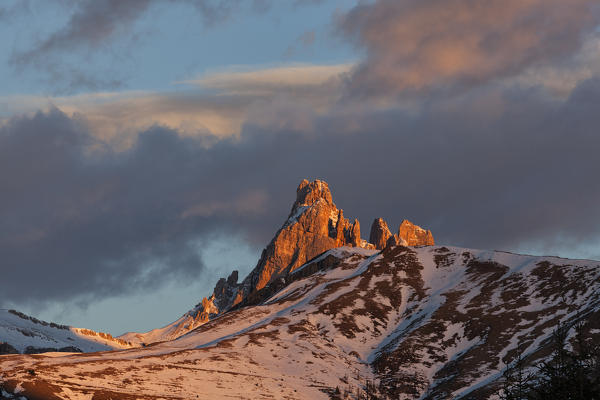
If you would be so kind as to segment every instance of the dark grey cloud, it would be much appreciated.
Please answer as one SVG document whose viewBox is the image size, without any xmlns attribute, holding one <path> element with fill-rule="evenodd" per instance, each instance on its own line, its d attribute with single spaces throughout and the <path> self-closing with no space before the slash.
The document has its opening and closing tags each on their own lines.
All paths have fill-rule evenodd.
<svg viewBox="0 0 600 400">
<path fill-rule="evenodd" d="M 507 88 L 491 85 L 462 97 L 431 101 L 417 113 L 392 109 L 376 112 L 351 110 L 337 115 L 317 119 L 309 133 L 304 136 L 297 133 L 273 133 L 262 156 L 267 165 L 276 165 L 289 172 L 286 178 L 272 177 L 272 181 L 288 183 L 301 176 L 325 178 L 334 191 L 334 200 L 350 215 L 359 216 L 366 233 L 373 218 L 382 216 L 395 226 L 405 217 L 432 229 L 440 243 L 501 250 L 542 249 L 555 254 L 575 254 L 578 247 L 595 248 L 598 255 L 600 210 L 594 205 L 600 197 L 600 183 L 594 178 L 597 152 L 600 141 L 595 129 L 600 120 L 594 105 L 600 98 L 600 87 L 597 78 L 583 81 L 566 101 L 552 99 L 543 89 Z M 247 126 L 246 135 L 253 129 Z"/>
<path fill-rule="evenodd" d="M 199 249 L 204 241 L 228 227 L 226 214 L 231 222 L 236 214 L 241 223 L 262 213 L 266 196 L 238 178 L 230 177 L 219 185 L 216 170 L 222 166 L 211 159 L 218 155 L 218 148 L 209 153 L 198 141 L 179 138 L 174 132 L 157 128 L 141 133 L 134 147 L 125 152 L 117 153 L 97 141 L 81 126 L 55 109 L 49 113 L 14 119 L 0 129 L 0 186 L 4 189 L 0 201 L 0 252 L 2 256 L 3 288 L 0 301 L 33 302 L 78 298 L 85 302 L 103 296 L 130 293 L 164 284 L 171 279 L 183 280 L 199 276 L 203 267 Z"/>
<path fill-rule="evenodd" d="M 366 233 L 373 218 L 382 216 L 393 226 L 406 218 L 433 230 L 438 243 L 508 250 L 538 246 L 560 255 L 573 250 L 574 246 L 596 246 L 600 237 L 600 183 L 595 177 L 597 166 L 600 78 L 583 81 L 565 101 L 550 100 L 543 90 L 490 87 L 469 96 L 430 104 L 417 113 L 406 113 L 396 109 L 384 111 L 342 111 L 321 117 L 298 109 L 293 117 L 284 105 L 271 104 L 273 115 L 284 114 L 289 120 L 310 119 L 308 124 L 248 120 L 239 139 L 215 140 L 210 148 L 198 140 L 180 137 L 173 131 L 157 127 L 141 133 L 134 147 L 119 153 L 97 141 L 73 120 L 58 111 L 14 119 L 0 129 L 0 221 L 3 287 L 0 300 L 17 302 L 86 299 L 146 290 L 169 281 L 198 278 L 203 265 L 197 248 L 219 232 L 240 236 L 257 249 L 265 245 L 286 217 L 299 181 L 304 177 L 325 179 L 330 183 L 336 204 L 345 209 L 345 215 L 359 218 Z"/>
</svg>

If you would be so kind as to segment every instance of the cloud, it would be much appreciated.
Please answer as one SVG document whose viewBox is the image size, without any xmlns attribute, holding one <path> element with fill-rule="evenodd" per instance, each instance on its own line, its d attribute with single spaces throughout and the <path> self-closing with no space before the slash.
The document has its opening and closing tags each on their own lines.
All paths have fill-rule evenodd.
<svg viewBox="0 0 600 400">
<path fill-rule="evenodd" d="M 195 139 L 182 138 L 172 131 L 157 128 L 141 133 L 134 147 L 125 152 L 117 153 L 107 147 L 95 148 L 100 144 L 84 127 L 57 110 L 14 119 L 0 129 L 0 182 L 4 187 L 0 207 L 0 213 L 3 223 L 0 229 L 0 248 L 3 255 L 3 282 L 11 282 L 15 286 L 3 288 L 0 300 L 44 303 L 48 300 L 80 298 L 84 301 L 151 288 L 167 281 L 197 277 L 204 268 L 199 247 L 213 235 L 225 229 L 225 224 L 214 224 L 225 215 L 231 222 L 258 218 L 264 214 L 268 194 L 233 178 L 220 184 L 210 177 L 216 175 L 209 169 L 226 167 L 220 163 L 211 165 L 209 154 Z"/>
<path fill-rule="evenodd" d="M 232 67 L 226 72 L 212 73 L 181 83 L 186 85 L 185 90 L 168 92 L 133 91 L 113 92 L 100 92 L 58 97 L 48 97 L 17 95 L 0 97 L 0 108 L 8 112 L 0 117 L 57 108 L 69 116 L 79 119 L 94 137 L 119 149 L 126 149 L 133 145 L 139 132 L 156 125 L 176 130 L 180 135 L 202 137 L 210 139 L 204 143 L 211 144 L 214 138 L 237 137 L 247 119 L 265 110 L 270 105 L 293 103 L 294 107 L 302 107 L 320 112 L 324 112 L 334 105 L 340 94 L 341 77 L 351 69 L 352 64 L 322 65 L 297 64 L 264 68 Z"/>
<path fill-rule="evenodd" d="M 151 289 L 165 280 L 195 279 L 203 268 L 200 247 L 218 231 L 239 236 L 256 248 L 262 248 L 284 220 L 293 201 L 295 185 L 304 177 L 326 179 L 331 185 L 335 200 L 348 216 L 360 217 L 365 233 L 373 218 L 382 216 L 393 226 L 406 218 L 433 230 L 438 243 L 509 250 L 552 249 L 553 253 L 573 256 L 573 250 L 598 245 L 600 213 L 595 200 L 600 198 L 600 185 L 595 177 L 597 149 L 600 145 L 596 129 L 600 121 L 596 106 L 600 100 L 600 77 L 580 82 L 565 101 L 548 96 L 544 89 L 491 86 L 448 101 L 443 99 L 413 114 L 401 110 L 339 109 L 320 116 L 293 106 L 292 102 L 270 111 L 278 116 L 246 121 L 238 138 L 216 138 L 210 147 L 197 138 L 183 136 L 171 129 L 156 127 L 140 132 L 130 149 L 117 151 L 96 138 L 78 120 L 56 110 L 12 119 L 0 129 L 0 183 L 4 190 L 0 202 L 0 251 L 3 255 L 3 290 L 0 300 L 27 301 L 89 299 Z"/>
<path fill-rule="evenodd" d="M 597 3 L 591 0 L 576 0 L 566 3 L 560 0 L 494 0 L 475 3 L 469 0 L 379 0 L 358 6 L 340 18 L 339 25 L 342 32 L 367 50 L 367 59 L 356 69 L 349 89 L 353 96 L 395 96 L 436 89 L 476 85 L 516 75 L 529 67 L 548 64 L 576 54 L 584 38 L 591 33 L 600 21 Z"/>
<path fill-rule="evenodd" d="M 316 40 L 317 34 L 315 30 L 310 30 L 301 34 L 286 50 L 284 54 L 286 58 L 289 58 L 300 50 L 305 50 L 310 48 L 314 45 Z"/>
<path fill-rule="evenodd" d="M 192 205 L 190 208 L 184 210 L 181 215 L 181 218 L 200 217 L 208 217 L 218 213 L 228 212 L 233 211 L 237 214 L 257 214 L 259 215 L 267 211 L 266 210 L 265 204 L 267 200 L 267 196 L 265 192 L 261 191 L 252 191 L 242 194 L 240 197 L 234 200 L 221 200 L 208 203 L 204 202 Z"/>
<path fill-rule="evenodd" d="M 25 67 L 33 67 L 43 73 L 47 80 L 55 85 L 61 85 L 60 92 L 72 92 L 78 89 L 83 88 L 90 90 L 111 89 L 121 86 L 124 78 L 116 69 L 110 68 L 105 71 L 107 78 L 100 77 L 98 73 L 92 73 L 79 66 L 81 62 L 72 57 L 82 51 L 85 55 L 85 64 L 88 64 L 98 50 L 110 48 L 109 43 L 116 37 L 123 37 L 130 41 L 135 37 L 133 33 L 134 22 L 157 0 L 132 0 L 128 1 L 110 0 L 85 0 L 72 5 L 64 5 L 65 11 L 73 10 L 68 20 L 64 26 L 35 43 L 31 48 L 14 52 L 10 61 L 15 68 L 20 71 Z"/>
<path fill-rule="evenodd" d="M 19 16 L 23 14 L 29 13 L 31 7 L 30 0 L 24 0 L 11 4 L 7 6 L 6 5 L 0 6 L 0 21 L 5 20 Z"/>
<path fill-rule="evenodd" d="M 120 29 L 125 29 L 125 25 L 138 18 L 151 4 L 153 0 L 130 0 L 125 2 L 116 0 L 102 0 L 91 1 L 87 0 L 80 3 L 65 26 L 61 29 L 51 34 L 32 49 L 18 55 L 15 61 L 19 63 L 25 63 L 31 60 L 37 60 L 55 52 L 69 51 L 79 47 L 93 48 L 102 46 L 106 40 L 119 33 Z"/>
<path fill-rule="evenodd" d="M 474 10 L 454 0 L 455 13 L 464 23 L 464 32 L 440 16 L 440 27 L 450 32 L 445 40 L 430 26 L 438 2 L 386 2 L 357 6 L 344 21 L 357 21 L 356 33 L 369 52 L 367 58 L 348 74 L 348 66 L 289 66 L 259 70 L 231 70 L 198 78 L 188 93 L 109 93 L 50 100 L 61 108 L 6 119 L 0 127 L 0 252 L 3 256 L 3 285 L 0 301 L 66 301 L 96 298 L 150 289 L 166 280 L 195 279 L 203 267 L 201 246 L 217 233 L 238 236 L 257 249 L 265 245 L 287 215 L 301 178 L 322 178 L 330 183 L 335 201 L 349 216 L 361 219 L 364 237 L 373 218 L 383 217 L 393 226 L 406 218 L 433 230 L 437 243 L 516 251 L 543 251 L 566 256 L 599 256 L 600 182 L 596 180 L 600 92 L 600 76 L 588 49 L 594 49 L 594 33 L 575 39 L 588 24 L 586 16 L 573 28 L 587 2 L 576 1 L 560 23 L 555 20 L 563 4 L 551 3 L 553 11 L 539 9 L 539 1 L 506 2 L 506 10 L 492 8 L 498 3 L 487 2 Z M 386 47 L 401 69 L 410 72 L 415 65 L 403 61 L 400 47 L 421 42 L 425 48 L 415 59 L 443 59 L 447 46 L 475 60 L 454 70 L 435 64 L 418 73 L 420 85 L 407 86 L 406 77 L 394 72 L 388 77 L 376 74 L 391 66 L 382 62 Z M 425 25 L 399 25 L 401 36 L 395 36 L 391 15 L 403 20 L 405 13 Z M 462 53 L 460 39 L 475 31 L 484 41 Z M 502 68 L 490 67 L 481 59 L 492 47 L 499 52 L 491 55 Z M 202 116 L 192 124 L 197 134 L 188 134 L 182 122 L 196 114 Z M 217 129 L 204 113 L 220 121 L 233 120 L 232 128 Z M 532 38 L 519 44 L 512 34 L 497 36 L 500 28 Z M 383 108 L 378 101 L 364 101 L 363 95 L 392 98 Z M 549 83 L 556 72 L 564 74 L 564 84 L 554 87 Z M 537 34 L 540 29 L 552 37 L 561 36 L 557 43 L 548 43 Z M 531 56 L 523 54 L 522 43 L 538 46 Z M 104 136 L 96 126 L 112 126 L 113 135 Z M 489 11 L 499 12 L 497 25 L 490 23 Z M 351 101 L 338 101 L 347 87 Z M 125 147 L 114 144 L 124 137 L 128 137 Z M 397 39 L 406 37 L 408 43 L 399 46 Z M 405 33 L 409 28 L 430 33 Z M 407 91 L 411 101 L 401 101 Z M 376 16 L 382 29 L 376 32 Z M 574 65 L 574 74 L 565 73 Z"/>
<path fill-rule="evenodd" d="M 237 67 L 230 67 L 229 71 L 220 71 L 207 74 L 197 79 L 178 82 L 200 86 L 209 89 L 215 89 L 230 94 L 263 94 L 267 92 L 271 93 L 275 90 L 280 90 L 289 88 L 310 87 L 326 85 L 330 83 L 339 84 L 340 77 L 348 73 L 354 64 L 315 65 L 307 64 L 295 64 L 266 68 L 250 69 L 244 66 Z"/>
<path fill-rule="evenodd" d="M 135 21 L 141 17 L 151 6 L 162 3 L 167 4 L 174 2 L 170 0 L 130 0 L 126 1 L 114 0 L 85 0 L 77 3 L 75 9 L 66 23 L 62 28 L 52 33 L 31 49 L 20 53 L 15 58 L 16 63 L 25 63 L 41 60 L 49 55 L 59 52 L 70 52 L 77 48 L 92 49 L 102 47 L 116 36 L 131 35 Z M 215 23 L 228 17 L 240 4 L 240 0 L 186 0 L 183 2 L 195 7 L 207 24 Z"/>
<path fill-rule="evenodd" d="M 236 12 L 246 11 L 245 2 L 238 0 L 186 0 L 182 1 L 166 0 L 84 0 L 77 2 L 67 2 L 55 1 L 43 6 L 50 7 L 61 6 L 69 16 L 65 24 L 53 32 L 45 34 L 28 48 L 14 51 L 10 61 L 18 72 L 27 67 L 35 68 L 43 75 L 46 81 L 54 86 L 58 93 L 73 93 L 82 89 L 91 90 L 111 90 L 122 86 L 128 77 L 123 68 L 124 59 L 118 55 L 128 53 L 127 59 L 131 62 L 135 62 L 132 57 L 134 46 L 144 39 L 135 24 L 152 8 L 163 5 L 169 7 L 184 5 L 197 12 L 205 26 L 211 27 L 228 19 Z M 99 52 L 118 60 L 109 64 L 120 64 L 120 69 L 112 67 L 103 67 L 103 71 L 89 72 L 90 66 Z M 269 7 L 270 1 L 253 0 L 250 12 L 265 12 Z M 0 8 L 0 20 L 11 13 L 13 9 Z M 82 63 L 88 68 L 81 68 Z"/>
</svg>

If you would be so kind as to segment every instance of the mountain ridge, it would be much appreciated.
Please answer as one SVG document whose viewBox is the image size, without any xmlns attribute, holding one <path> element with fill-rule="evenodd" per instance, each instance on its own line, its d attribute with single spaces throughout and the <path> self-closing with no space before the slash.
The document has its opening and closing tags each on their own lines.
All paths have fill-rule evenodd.
<svg viewBox="0 0 600 400">
<path fill-rule="evenodd" d="M 290 274 L 285 285 L 253 305 L 233 309 L 175 339 L 136 349 L 59 357 L 13 355 L 0 358 L 4 373 L 1 384 L 7 392 L 20 385 L 35 400 L 36 387 L 51 387 L 52 399 L 75 399 L 77 393 L 93 393 L 116 397 L 155 399 L 166 396 L 177 399 L 234 397 L 259 398 L 263 396 L 298 399 L 334 398 L 336 386 L 343 392 L 364 393 L 367 387 L 383 399 L 418 398 L 430 400 L 451 398 L 480 399 L 496 398 L 506 364 L 515 359 L 518 343 L 522 345 L 530 364 L 547 357 L 553 329 L 560 322 L 572 328 L 579 322 L 587 322 L 589 337 L 600 341 L 600 262 L 536 256 L 447 246 L 412 247 L 393 245 L 380 250 L 348 246 L 331 249 L 311 260 Z M 34 378 L 25 372 L 28 368 L 36 371 Z"/>
<path fill-rule="evenodd" d="M 36 353 L 52 351 L 61 352 L 91 352 L 136 347 L 132 343 L 103 332 L 97 332 L 93 330 L 46 322 L 14 310 L 0 309 L 0 354 L 9 353 Z"/>
<path fill-rule="evenodd" d="M 372 243 L 373 235 L 368 242 L 361 238 L 360 223 L 356 218 L 353 222 L 344 217 L 343 209 L 338 209 L 334 202 L 329 186 L 325 181 L 317 179 L 312 182 L 303 178 L 296 190 L 296 198 L 292 205 L 289 215 L 262 253 L 254 269 L 246 276 L 242 282 L 238 283 L 238 273 L 235 269 L 227 278 L 220 278 L 215 287 L 211 296 L 203 298 L 197 305 L 171 324 L 144 333 L 128 332 L 118 337 L 132 342 L 148 344 L 157 341 L 171 340 L 240 304 L 249 304 L 246 300 L 249 296 L 255 298 L 261 290 L 278 279 L 284 278 L 309 260 L 330 249 L 345 246 L 359 247 L 369 249 L 383 249 L 387 243 L 379 241 L 377 245 Z M 432 232 L 403 219 L 396 234 L 389 233 L 388 237 L 394 240 L 388 244 L 401 244 L 414 246 L 435 244 Z M 371 233 L 383 223 L 387 230 L 387 224 L 381 217 L 372 222 Z"/>
</svg>

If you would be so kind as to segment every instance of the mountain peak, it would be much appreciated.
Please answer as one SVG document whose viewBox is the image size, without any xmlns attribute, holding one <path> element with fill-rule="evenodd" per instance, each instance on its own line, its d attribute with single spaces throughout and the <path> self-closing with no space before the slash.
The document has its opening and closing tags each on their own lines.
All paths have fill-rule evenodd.
<svg viewBox="0 0 600 400">
<path fill-rule="evenodd" d="M 271 284 L 287 276 L 309 260 L 331 249 L 344 246 L 383 249 L 393 237 L 393 244 L 414 246 L 434 244 L 431 232 L 404 220 L 400 226 L 398 234 L 392 235 L 385 221 L 380 218 L 375 220 L 371 230 L 370 243 L 361 238 L 360 224 L 357 218 L 352 221 L 344 217 L 343 210 L 337 208 L 333 201 L 329 185 L 324 181 L 317 179 L 313 181 L 303 179 L 297 187 L 296 198 L 288 218 L 262 253 L 261 257 L 253 271 L 239 284 L 232 282 L 226 285 L 224 279 L 217 285 L 214 297 L 215 302 L 220 311 L 225 311 L 236 305 L 250 302 L 259 297 L 258 293 Z"/>
<path fill-rule="evenodd" d="M 371 228 L 369 242 L 373 244 L 375 248 L 381 250 L 390 245 L 417 246 L 429 246 L 434 245 L 434 239 L 431 231 L 422 228 L 405 219 L 399 226 L 397 234 L 392 234 L 385 220 L 381 218 L 376 218 L 373 222 Z"/>
<path fill-rule="evenodd" d="M 426 230 L 415 224 L 405 219 L 402 222 L 399 227 L 398 233 L 398 237 L 404 240 L 408 246 L 430 245 L 428 246 L 435 245 L 433 236 L 430 230 Z"/>
<path fill-rule="evenodd" d="M 324 181 L 303 179 L 297 187 L 295 200 L 289 216 L 264 250 L 256 266 L 242 282 L 238 284 L 238 274 L 235 270 L 227 279 L 221 278 L 216 284 L 212 295 L 205 299 L 176 322 L 165 329 L 172 339 L 236 307 L 255 304 L 265 299 L 295 271 L 310 260 L 329 250 L 345 246 L 372 250 L 376 249 L 381 250 L 390 245 L 414 246 L 433 245 L 433 237 L 431 232 L 404 220 L 400 226 L 397 234 L 392 235 L 386 222 L 381 218 L 374 220 L 369 242 L 361 238 L 360 223 L 356 218 L 352 220 L 345 217 L 342 209 L 338 209 L 333 202 L 329 185 Z"/>
<path fill-rule="evenodd" d="M 297 195 L 296 200 L 293 206 L 293 210 L 302 206 L 310 206 L 323 199 L 328 205 L 333 205 L 332 196 L 328 184 L 321 180 L 315 180 L 310 183 L 307 179 L 303 179 L 297 189 Z"/>
<path fill-rule="evenodd" d="M 375 248 L 381 250 L 386 246 L 388 240 L 392 235 L 386 222 L 381 218 L 376 218 L 372 224 L 370 233 L 369 242 L 373 244 Z"/>
</svg>

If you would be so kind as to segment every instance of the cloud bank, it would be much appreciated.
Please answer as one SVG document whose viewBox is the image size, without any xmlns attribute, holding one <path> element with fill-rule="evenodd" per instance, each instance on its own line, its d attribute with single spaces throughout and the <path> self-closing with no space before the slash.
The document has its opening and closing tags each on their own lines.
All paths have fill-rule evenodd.
<svg viewBox="0 0 600 400">
<path fill-rule="evenodd" d="M 336 203 L 349 215 L 361 219 L 364 237 L 373 218 L 384 217 L 392 226 L 406 218 L 433 230 L 437 243 L 506 250 L 543 251 L 561 255 L 599 257 L 600 183 L 596 180 L 600 93 L 600 74 L 595 59 L 587 53 L 596 41 L 597 10 L 591 1 L 575 0 L 567 10 L 559 1 L 470 2 L 466 1 L 380 1 L 360 5 L 336 20 L 341 33 L 365 49 L 367 57 L 355 66 L 325 73 L 317 68 L 304 75 L 289 70 L 237 71 L 203 77 L 196 82 L 204 86 L 183 94 L 127 96 L 71 111 L 56 109 L 7 119 L 0 129 L 0 182 L 5 192 L 0 198 L 0 251 L 4 256 L 3 281 L 9 282 L 0 294 L 0 301 L 88 299 L 151 288 L 168 279 L 194 279 L 204 267 L 199 247 L 218 232 L 239 236 L 258 249 L 265 245 L 286 217 L 301 178 L 320 178 L 329 181 Z M 156 110 L 198 116 L 195 127 L 186 131 L 175 122 L 157 120 L 119 128 L 129 115 L 153 114 Z M 222 134 L 209 123 L 200 128 L 208 109 L 221 120 L 235 119 L 236 134 Z M 113 122 L 113 135 L 101 135 L 92 122 L 94 113 Z M 114 140 L 122 135 L 130 138 L 126 146 L 116 146 Z M 556 85 L 550 77 L 563 74 L 568 78 Z"/>
<path fill-rule="evenodd" d="M 578 51 L 585 36 L 593 32 L 598 23 L 599 8 L 594 0 L 576 0 L 566 3 L 560 0 L 493 0 L 482 2 L 467 0 L 380 0 L 372 4 L 359 5 L 339 20 L 341 31 L 367 49 L 367 59 L 356 72 L 350 86 L 354 96 L 391 96 L 412 91 L 420 92 L 441 88 L 457 90 L 456 86 L 470 86 L 517 74 L 529 67 L 557 61 Z"/>
</svg>

